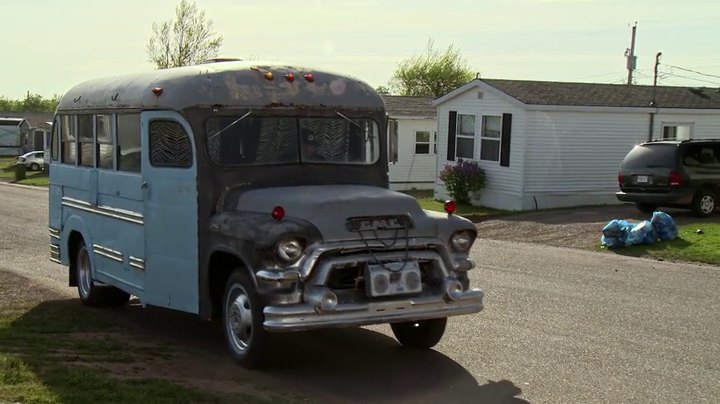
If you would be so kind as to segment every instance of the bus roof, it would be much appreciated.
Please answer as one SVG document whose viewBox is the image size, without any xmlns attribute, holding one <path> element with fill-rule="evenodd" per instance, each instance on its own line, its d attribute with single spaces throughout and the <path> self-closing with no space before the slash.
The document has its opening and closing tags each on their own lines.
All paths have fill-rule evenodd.
<svg viewBox="0 0 720 404">
<path fill-rule="evenodd" d="M 259 62 L 223 61 L 214 63 L 158 70 L 149 72 L 87 81 L 72 88 L 64 95 L 58 106 L 58 112 L 69 111 L 127 109 L 144 109 L 157 110 L 162 109 L 181 110 L 194 107 L 264 108 L 281 107 L 329 107 L 383 109 L 383 99 L 368 84 L 353 77 L 307 68 Z"/>
</svg>

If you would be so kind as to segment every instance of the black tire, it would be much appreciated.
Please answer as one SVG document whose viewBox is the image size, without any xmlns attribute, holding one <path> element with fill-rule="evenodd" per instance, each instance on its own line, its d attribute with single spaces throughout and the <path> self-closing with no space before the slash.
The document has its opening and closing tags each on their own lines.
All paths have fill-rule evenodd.
<svg viewBox="0 0 720 404">
<path fill-rule="evenodd" d="M 246 272 L 241 269 L 236 269 L 228 279 L 223 297 L 222 316 L 223 332 L 229 352 L 238 363 L 249 369 L 260 367 L 266 363 L 269 343 L 269 335 L 263 326 L 264 318 L 263 311 L 264 305 L 261 298 L 257 292 L 254 283 Z"/>
<path fill-rule="evenodd" d="M 714 213 L 717 209 L 717 198 L 716 193 L 708 189 L 700 189 L 696 194 L 694 198 L 691 206 L 692 210 L 697 216 L 701 217 L 705 217 L 710 215 Z"/>
<path fill-rule="evenodd" d="M 636 208 L 641 212 L 647 214 L 652 214 L 657 208 L 657 206 L 651 204 L 643 203 L 636 203 Z"/>
<path fill-rule="evenodd" d="M 391 328 L 397 340 L 405 347 L 416 349 L 426 349 L 431 348 L 437 344 L 441 339 L 445 331 L 447 320 L 446 318 L 436 318 L 438 319 L 423 320 L 410 322 L 392 323 Z"/>
<path fill-rule="evenodd" d="M 36 163 L 32 163 L 30 166 L 30 170 L 33 171 L 40 171 L 40 166 Z"/>
<path fill-rule="evenodd" d="M 79 245 L 77 246 L 75 259 L 71 263 L 71 270 L 75 271 L 77 282 L 77 286 L 78 292 L 81 302 L 85 305 L 93 307 L 120 307 L 125 305 L 129 301 L 130 295 L 124 291 L 108 285 L 97 285 L 93 280 L 93 276 L 92 263 L 90 259 L 89 252 L 84 241 L 80 241 Z"/>
</svg>

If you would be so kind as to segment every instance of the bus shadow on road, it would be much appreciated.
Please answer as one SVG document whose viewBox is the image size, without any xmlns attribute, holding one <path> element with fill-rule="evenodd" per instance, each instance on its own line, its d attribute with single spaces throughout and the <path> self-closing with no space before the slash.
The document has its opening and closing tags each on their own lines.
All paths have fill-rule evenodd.
<svg viewBox="0 0 720 404">
<path fill-rule="evenodd" d="M 60 299 L 32 305 L 0 332 L 0 353 L 32 353 L 31 367 L 60 360 L 79 369 L 98 369 L 133 378 L 147 377 L 181 381 L 186 386 L 215 389 L 206 384 L 211 381 L 214 386 L 256 385 L 260 390 L 275 390 L 306 397 L 315 402 L 379 402 L 526 403 L 519 397 L 522 390 L 509 380 L 479 382 L 468 370 L 447 356 L 435 350 L 414 351 L 402 348 L 394 339 L 380 332 L 364 328 L 348 328 L 273 335 L 274 348 L 270 354 L 268 366 L 260 370 L 248 371 L 236 364 L 226 352 L 219 322 L 204 322 L 193 315 L 151 307 L 143 308 L 136 302 L 122 309 L 92 309 L 82 306 L 77 299 Z M 82 394 L 62 382 L 49 378 L 43 381 L 46 387 L 62 395 Z M 144 376 L 134 370 L 148 368 Z M 37 370 L 38 375 L 45 374 L 41 366 Z"/>
<path fill-rule="evenodd" d="M 481 385 L 462 365 L 436 350 L 404 350 L 396 340 L 380 332 L 363 328 L 344 328 L 272 335 L 273 348 L 266 367 L 251 372 L 260 373 L 265 380 L 264 384 L 275 385 L 284 390 L 296 390 L 312 397 L 334 402 L 426 402 L 525 403 L 526 401 L 517 397 L 523 391 L 510 380 L 488 381 Z M 236 373 L 250 372 L 243 369 L 226 354 L 220 323 L 201 321 L 194 316 L 157 308 L 142 308 L 132 305 L 123 311 L 123 317 L 134 326 L 163 338 L 171 339 L 185 348 L 208 358 L 208 366 L 228 366 L 228 371 Z"/>
</svg>

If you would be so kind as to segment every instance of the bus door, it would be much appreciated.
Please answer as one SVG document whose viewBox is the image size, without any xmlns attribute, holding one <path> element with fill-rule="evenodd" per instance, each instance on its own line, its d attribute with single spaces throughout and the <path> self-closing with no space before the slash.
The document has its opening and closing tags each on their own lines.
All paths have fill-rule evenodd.
<svg viewBox="0 0 720 404">
<path fill-rule="evenodd" d="M 149 304 L 194 313 L 198 313 L 198 215 L 197 174 L 194 142 L 191 128 L 181 115 L 172 111 L 150 111 L 141 113 L 142 137 L 142 187 L 144 195 L 145 267 L 145 291 L 142 300 Z"/>
</svg>

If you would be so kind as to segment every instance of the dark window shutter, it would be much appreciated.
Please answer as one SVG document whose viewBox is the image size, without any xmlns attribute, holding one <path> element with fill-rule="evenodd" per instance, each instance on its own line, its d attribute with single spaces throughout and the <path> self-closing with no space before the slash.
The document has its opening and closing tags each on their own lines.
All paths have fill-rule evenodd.
<svg viewBox="0 0 720 404">
<path fill-rule="evenodd" d="M 512 114 L 504 113 L 502 117 L 501 139 L 500 162 L 500 166 L 509 166 L 511 136 Z"/>
<path fill-rule="evenodd" d="M 447 156 L 447 161 L 454 161 L 455 159 L 456 137 L 457 111 L 449 111 L 448 133 Z"/>
</svg>

